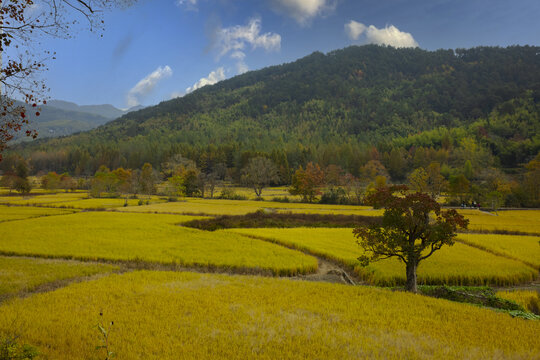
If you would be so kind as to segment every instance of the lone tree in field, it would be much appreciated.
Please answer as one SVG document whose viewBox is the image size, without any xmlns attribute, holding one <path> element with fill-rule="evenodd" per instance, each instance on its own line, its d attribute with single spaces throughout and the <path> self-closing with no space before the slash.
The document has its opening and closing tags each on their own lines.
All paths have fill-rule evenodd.
<svg viewBox="0 0 540 360">
<path fill-rule="evenodd" d="M 454 210 L 442 211 L 440 206 L 433 197 L 425 193 L 417 192 L 410 195 L 406 186 L 379 187 L 376 192 L 366 197 L 366 202 L 376 208 L 385 208 L 382 224 L 356 228 L 353 232 L 357 239 L 357 243 L 365 250 L 365 254 L 358 258 L 362 265 L 366 266 L 371 262 L 394 257 L 405 263 L 407 280 L 406 289 L 412 292 L 417 292 L 417 269 L 420 261 L 426 259 L 445 245 L 453 245 L 458 227 L 467 229 L 468 221 Z"/>
<path fill-rule="evenodd" d="M 262 190 L 270 184 L 275 183 L 279 181 L 279 170 L 272 160 L 264 157 L 256 157 L 251 159 L 247 165 L 242 171 L 241 182 L 247 186 L 252 187 L 258 199 L 261 198 Z"/>
</svg>

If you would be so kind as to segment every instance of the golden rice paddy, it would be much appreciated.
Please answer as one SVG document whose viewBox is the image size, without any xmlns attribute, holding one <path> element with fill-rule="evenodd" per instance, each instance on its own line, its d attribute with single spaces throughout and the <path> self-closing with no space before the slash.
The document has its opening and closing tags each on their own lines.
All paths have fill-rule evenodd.
<svg viewBox="0 0 540 360">
<path fill-rule="evenodd" d="M 499 256 L 461 243 L 457 243 L 450 247 L 444 247 L 429 258 L 420 263 L 418 270 L 418 280 L 420 284 L 484 285 L 510 285 L 530 281 L 537 277 L 538 271 L 518 261 Z M 220 232 L 232 232 L 265 239 L 288 246 L 308 251 L 308 252 L 335 260 L 355 269 L 356 273 L 363 279 L 375 285 L 390 286 L 405 284 L 405 265 L 394 258 L 372 263 L 366 268 L 360 267 L 357 258 L 363 253 L 352 234 L 352 229 L 320 228 L 295 228 L 293 229 L 233 229 Z"/>
<path fill-rule="evenodd" d="M 540 236 L 527 236 L 509 235 L 487 234 L 459 234 L 458 239 L 465 243 L 493 253 L 521 261 L 540 270 Z"/>
<path fill-rule="evenodd" d="M 101 322 L 109 331 L 109 350 L 115 353 L 118 359 L 360 359 L 497 359 L 501 358 L 536 359 L 540 353 L 540 322 L 523 320 L 482 308 L 405 293 L 374 288 L 303 282 L 281 279 L 183 273 L 143 271 L 121 275 L 112 275 L 98 280 L 74 284 L 53 292 L 10 301 L 0 307 L 0 333 L 12 331 L 14 323 L 21 336 L 20 340 L 37 346 L 47 359 L 74 359 L 105 358 L 103 350 L 95 347 L 103 344 L 96 325 Z"/>
<path fill-rule="evenodd" d="M 294 250 L 259 240 L 250 239 L 236 234 L 213 233 L 181 227 L 174 224 L 197 218 L 190 216 L 122 213 L 110 212 L 83 212 L 69 215 L 37 218 L 15 222 L 0 223 L 0 252 L 6 254 L 87 260 L 126 261 L 146 262 L 182 266 L 204 266 L 257 271 L 261 270 L 277 274 L 292 274 L 314 272 L 317 268 L 317 259 Z"/>
<path fill-rule="evenodd" d="M 38 286 L 63 280 L 82 277 L 86 277 L 100 273 L 106 273 L 119 269 L 115 266 L 106 264 L 86 263 L 73 261 L 41 259 L 18 257 L 10 257 L 0 256 L 0 299 L 13 295 L 19 292 L 26 292 L 34 290 Z"/>
<path fill-rule="evenodd" d="M 23 206 L 4 206 L 0 205 L 0 222 L 18 220 L 44 216 L 61 215 L 69 214 L 74 212 L 71 210 L 60 209 L 54 208 L 35 207 Z"/>
</svg>

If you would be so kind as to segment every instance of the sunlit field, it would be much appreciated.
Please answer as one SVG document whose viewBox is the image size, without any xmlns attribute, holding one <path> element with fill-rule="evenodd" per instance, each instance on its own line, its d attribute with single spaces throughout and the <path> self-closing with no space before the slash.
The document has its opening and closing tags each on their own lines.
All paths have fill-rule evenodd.
<svg viewBox="0 0 540 360">
<path fill-rule="evenodd" d="M 44 216 L 60 215 L 73 213 L 73 211 L 69 210 L 53 208 L 36 207 L 20 206 L 4 206 L 0 205 L 0 222 L 8 221 L 25 219 Z"/>
<path fill-rule="evenodd" d="M 109 338 L 110 350 L 117 354 L 117 358 L 204 359 L 292 359 L 429 358 L 438 359 L 537 358 L 540 348 L 537 336 L 540 331 L 540 322 L 512 318 L 508 315 L 472 306 L 410 294 L 366 287 L 358 287 L 255 277 L 143 271 L 121 275 L 112 275 L 98 280 L 75 284 L 53 292 L 7 303 L 0 307 L 0 331 L 11 331 L 10 324 L 16 324 L 22 335 L 21 340 L 38 346 L 46 357 L 57 359 L 94 358 L 105 357 L 94 348 L 102 343 L 95 325 L 100 321 L 110 329 L 110 321 L 114 322 Z"/>
<path fill-rule="evenodd" d="M 116 198 L 88 198 L 88 192 L 76 192 L 74 193 L 66 193 L 44 194 L 29 196 L 25 197 L 19 196 L 8 196 L 0 197 L 0 204 L 46 206 L 63 208 L 86 209 L 97 209 L 104 210 L 110 208 L 125 207 L 125 199 L 120 197 Z M 137 206 L 148 203 L 152 204 L 165 202 L 166 200 L 156 196 L 147 197 L 145 196 L 138 199 L 128 199 L 127 206 Z"/>
<path fill-rule="evenodd" d="M 539 269 L 540 269 L 540 236 L 525 236 L 509 235 L 487 234 L 461 234 L 457 237 L 463 242 L 478 247 L 487 251 L 506 256 L 523 262 Z"/>
<path fill-rule="evenodd" d="M 0 252 L 6 254 L 95 260 L 147 262 L 171 265 L 188 266 L 205 266 L 257 271 L 262 270 L 277 274 L 293 275 L 297 273 L 314 272 L 317 268 L 317 258 L 264 241 L 251 239 L 232 233 L 228 234 L 207 232 L 178 226 L 174 224 L 198 218 L 190 216 L 122 213 L 108 212 L 86 212 L 69 215 L 32 219 L 16 222 L 8 222 L 0 223 Z"/>
<path fill-rule="evenodd" d="M 470 221 L 469 230 L 492 231 L 496 230 L 507 231 L 515 231 L 540 235 L 540 210 L 519 210 L 499 211 L 495 213 L 489 213 L 477 210 L 459 210 L 459 212 L 467 217 Z"/>
<path fill-rule="evenodd" d="M 0 196 L 0 203 L 4 204 L 23 205 L 48 205 L 57 203 L 66 202 L 76 201 L 88 197 L 87 192 L 59 192 L 57 193 L 46 193 L 32 194 L 32 193 L 28 196 L 22 196 L 18 195 L 12 196 Z"/>
<path fill-rule="evenodd" d="M 266 201 L 255 201 L 207 199 L 188 198 L 182 201 L 155 204 L 117 209 L 119 211 L 157 213 L 199 214 L 218 215 L 241 215 L 256 211 L 260 209 L 265 209 L 269 211 L 312 213 L 329 214 L 346 214 L 369 215 L 378 216 L 382 215 L 382 211 L 378 210 L 374 210 L 369 207 L 363 206 L 337 205 L 312 204 L 302 203 L 285 203 Z"/>
<path fill-rule="evenodd" d="M 299 200 L 302 198 L 299 196 L 289 194 L 289 186 L 282 186 L 278 187 L 268 187 L 263 189 L 261 197 L 266 200 L 271 200 L 275 197 L 287 197 L 291 200 Z M 246 197 L 248 199 L 253 200 L 257 198 L 256 194 L 252 188 L 242 187 L 238 187 L 234 186 L 225 188 L 221 187 L 216 187 L 214 192 L 214 196 L 219 196 L 222 190 L 227 189 L 232 190 L 235 194 Z"/>
<path fill-rule="evenodd" d="M 4 298 L 22 291 L 31 291 L 41 285 L 57 281 L 93 275 L 100 273 L 110 272 L 118 269 L 116 266 L 104 264 L 89 263 L 61 260 L 53 260 L 29 258 L 0 256 L 0 300 Z"/>
<path fill-rule="evenodd" d="M 429 258 L 420 263 L 418 270 L 418 284 L 487 285 L 508 285 L 531 281 L 537 277 L 537 271 L 521 262 L 503 257 L 459 243 L 449 247 L 444 247 Z M 236 229 L 221 231 L 225 233 L 230 232 L 268 239 L 272 241 L 303 250 L 337 261 L 355 269 L 356 273 L 363 279 L 375 285 L 388 286 L 404 284 L 405 280 L 405 265 L 396 259 L 388 259 L 370 264 L 366 269 L 359 266 L 357 259 L 362 253 L 352 234 L 352 229 L 305 228 L 283 229 L 269 229 Z"/>
</svg>

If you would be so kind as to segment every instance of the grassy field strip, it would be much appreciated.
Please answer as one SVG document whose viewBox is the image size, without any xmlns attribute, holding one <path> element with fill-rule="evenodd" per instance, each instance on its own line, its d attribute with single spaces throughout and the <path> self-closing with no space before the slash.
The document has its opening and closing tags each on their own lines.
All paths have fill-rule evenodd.
<svg viewBox="0 0 540 360">
<path fill-rule="evenodd" d="M 495 294 L 501 298 L 513 301 L 520 305 L 527 310 L 540 316 L 540 290 L 535 291 L 533 290 L 513 290 L 511 291 L 500 291 Z"/>
<path fill-rule="evenodd" d="M 0 205 L 0 222 L 20 220 L 39 217 L 46 216 L 63 215 L 70 214 L 76 212 L 73 210 L 69 210 L 54 208 L 35 207 L 23 206 L 4 206 Z"/>
<path fill-rule="evenodd" d="M 52 260 L 18 257 L 10 257 L 0 256 L 0 300 L 16 295 L 22 292 L 30 292 L 44 285 L 72 279 L 76 278 L 87 277 L 97 274 L 108 273 L 119 270 L 117 266 L 104 264 L 86 263 L 62 260 Z"/>
<path fill-rule="evenodd" d="M 478 210 L 457 210 L 470 220 L 469 228 L 470 230 L 485 231 L 513 231 L 534 234 L 540 234 L 540 210 L 517 210 L 499 211 L 496 213 L 488 213 Z"/>
<path fill-rule="evenodd" d="M 181 214 L 185 213 L 194 214 L 223 215 L 242 215 L 262 209 L 266 209 L 270 211 L 321 213 L 350 214 L 368 215 L 379 216 L 382 212 L 363 206 L 329 205 L 298 203 L 285 203 L 266 201 L 218 200 L 220 199 L 200 199 L 191 198 L 182 201 L 123 208 L 117 208 L 118 211 L 156 213 L 176 213 Z"/>
<path fill-rule="evenodd" d="M 58 193 L 44 194 L 25 196 L 0 196 L 0 203 L 6 204 L 21 205 L 36 205 L 51 204 L 63 202 L 75 201 L 83 199 L 88 197 L 88 192 L 71 192 L 69 193 Z"/>
<path fill-rule="evenodd" d="M 208 232 L 174 225 L 197 217 L 173 215 L 139 214 L 111 212 L 83 212 L 66 216 L 45 217 L 20 221 L 15 224 L 10 222 L 0 223 L 0 253 L 32 256 L 86 260 L 96 260 L 163 264 L 177 266 L 214 268 L 232 271 L 284 275 L 315 272 L 318 266 L 317 259 L 297 251 L 263 241 L 246 238 L 237 234 Z"/>
<path fill-rule="evenodd" d="M 222 230 L 218 232 L 231 232 L 279 243 L 306 251 L 313 254 L 337 261 L 353 269 L 360 278 L 375 285 L 388 286 L 402 285 L 405 281 L 405 266 L 396 259 L 388 259 L 373 263 L 366 268 L 360 267 L 356 258 L 363 253 L 356 243 L 351 229 L 321 228 L 302 228 L 282 229 L 261 228 L 257 229 L 238 229 Z M 510 285 L 533 281 L 537 276 L 537 271 L 521 262 L 503 257 L 461 243 L 457 243 L 451 247 L 444 247 L 427 260 L 421 263 L 418 269 L 418 284 L 486 285 Z"/>
<path fill-rule="evenodd" d="M 109 338 L 110 348 L 119 358 L 146 359 L 152 358 L 167 359 L 391 359 L 494 359 L 499 358 L 536 359 L 540 351 L 538 337 L 540 322 L 512 318 L 506 314 L 468 305 L 411 294 L 367 287 L 356 287 L 268 278 L 187 273 L 138 271 L 71 285 L 56 291 L 10 302 L 0 306 L 0 332 L 12 330 L 8 327 L 14 323 L 21 331 L 21 340 L 39 347 L 46 358 L 71 359 L 102 357 L 95 348 L 101 342 L 95 324 L 115 322 Z"/>
<path fill-rule="evenodd" d="M 25 197 L 19 196 L 8 196 L 0 197 L 0 204 L 36 206 L 43 206 L 64 208 L 87 209 L 105 209 L 110 208 L 123 207 L 125 203 L 125 199 L 121 198 L 88 198 L 88 192 L 77 192 L 73 193 L 59 193 L 34 195 Z M 145 197 L 139 199 L 128 199 L 128 206 L 138 206 L 140 201 L 143 203 L 149 202 L 154 203 L 166 202 L 162 198 L 155 196 Z"/>
<path fill-rule="evenodd" d="M 503 256 L 520 261 L 539 270 L 540 270 L 540 237 L 536 236 L 502 235 L 494 234 L 459 234 L 457 240 L 468 245 L 490 252 L 497 255 Z"/>
</svg>

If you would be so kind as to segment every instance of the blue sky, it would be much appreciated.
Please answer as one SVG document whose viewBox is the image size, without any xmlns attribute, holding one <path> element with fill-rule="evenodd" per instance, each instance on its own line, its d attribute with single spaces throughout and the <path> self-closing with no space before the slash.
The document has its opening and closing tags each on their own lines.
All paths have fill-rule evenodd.
<svg viewBox="0 0 540 360">
<path fill-rule="evenodd" d="M 102 36 L 82 30 L 72 39 L 48 39 L 43 44 L 56 52 L 56 59 L 49 62 L 49 71 L 44 74 L 47 84 L 51 89 L 49 97 L 84 104 L 101 104 L 108 103 L 120 108 L 138 105 L 151 105 L 246 71 L 295 60 L 316 51 L 326 52 L 355 44 L 375 43 L 396 46 L 416 46 L 429 50 L 444 48 L 465 48 L 483 45 L 540 45 L 540 0 L 262 0 L 139 0 L 133 6 L 108 12 L 104 17 L 106 28 Z"/>
</svg>

